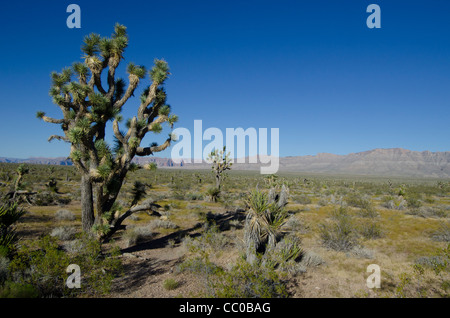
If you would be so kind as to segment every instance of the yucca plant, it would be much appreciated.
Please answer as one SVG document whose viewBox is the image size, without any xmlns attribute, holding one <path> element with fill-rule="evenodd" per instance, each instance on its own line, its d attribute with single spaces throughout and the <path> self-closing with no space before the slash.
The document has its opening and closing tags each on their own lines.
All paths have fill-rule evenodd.
<svg viewBox="0 0 450 318">
<path fill-rule="evenodd" d="M 276 195 L 272 189 L 268 194 L 258 190 L 254 190 L 247 199 L 246 203 L 249 208 L 246 218 L 244 230 L 244 239 L 247 250 L 247 259 L 249 260 L 257 253 L 264 253 L 268 250 L 273 249 L 283 233 L 282 227 L 287 219 L 287 213 L 285 209 L 287 202 L 287 189 L 283 186 L 280 195 Z"/>
<path fill-rule="evenodd" d="M 220 194 L 220 189 L 216 187 L 211 187 L 207 189 L 207 194 L 212 202 L 217 202 L 219 198 Z"/>
<path fill-rule="evenodd" d="M 14 202 L 15 203 L 9 203 L 3 204 L 0 208 L 0 254 L 7 254 L 5 256 L 11 253 L 14 249 L 14 245 L 17 240 L 17 235 L 13 226 L 24 214 L 26 212 L 18 208 L 18 204 Z"/>
</svg>

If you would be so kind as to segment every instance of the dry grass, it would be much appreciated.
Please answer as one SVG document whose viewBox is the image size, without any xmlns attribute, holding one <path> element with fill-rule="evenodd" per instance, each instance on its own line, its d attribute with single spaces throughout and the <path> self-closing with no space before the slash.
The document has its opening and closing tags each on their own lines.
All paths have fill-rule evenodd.
<svg viewBox="0 0 450 318">
<path fill-rule="evenodd" d="M 286 275 L 290 297 L 398 297 L 397 290 L 403 274 L 408 273 L 414 275 L 412 267 L 418 258 L 432 256 L 439 249 L 445 248 L 448 243 L 432 240 L 432 234 L 440 229 L 444 223 L 449 221 L 449 217 L 426 217 L 409 214 L 407 210 L 389 209 L 383 206 L 383 202 L 390 194 L 384 181 L 358 180 L 354 186 L 376 210 L 378 216 L 365 218 L 359 206 L 348 207 L 348 212 L 357 226 L 373 221 L 383 230 L 383 236 L 371 239 L 359 237 L 360 246 L 371 253 L 371 258 L 358 257 L 355 253 L 334 251 L 324 247 L 319 234 L 319 225 L 331 221 L 330 215 L 337 205 L 322 200 L 332 195 L 337 198 L 348 192 L 353 181 L 322 176 L 312 179 L 311 184 L 303 184 L 303 177 L 292 176 L 281 178 L 289 183 L 291 195 L 302 200 L 290 200 L 286 208 L 290 213 L 291 230 L 301 239 L 302 249 L 317 255 L 325 262 L 321 265 L 310 267 L 302 275 Z M 216 265 L 226 269 L 236 262 L 242 252 L 243 224 L 244 213 L 235 213 L 236 207 L 244 208 L 241 198 L 251 189 L 248 185 L 259 183 L 259 187 L 264 189 L 262 177 L 256 174 L 231 173 L 228 181 L 235 186 L 223 188 L 227 193 L 227 202 L 207 202 L 206 189 L 214 182 L 209 172 L 165 170 L 161 169 L 153 174 L 147 171 L 139 171 L 131 173 L 119 199 L 126 204 L 129 200 L 127 193 L 136 179 L 152 183 L 152 188 L 148 190 L 148 196 L 155 197 L 163 208 L 161 212 L 162 217 L 141 213 L 137 214 L 137 218 L 125 220 L 124 225 L 137 228 L 163 222 L 170 222 L 178 227 L 155 226 L 149 239 L 140 244 L 138 240 L 132 244 L 120 239 L 126 233 L 120 230 L 113 239 L 132 257 L 124 257 L 125 277 L 117 280 L 113 297 L 168 297 L 189 296 L 196 297 L 204 295 L 205 284 L 190 273 L 176 273 L 175 268 L 190 256 L 190 251 L 181 243 L 184 237 L 198 238 L 205 234 L 205 223 L 216 223 L 226 244 L 210 253 L 210 260 Z M 54 228 L 73 227 L 79 231 L 81 214 L 79 200 L 76 195 L 78 185 L 74 176 L 72 181 L 58 180 L 59 190 L 66 195 L 74 193 L 72 201 L 67 205 L 36 206 L 22 205 L 27 212 L 16 228 L 22 240 L 35 239 L 43 234 L 50 234 Z M 422 207 L 429 207 L 450 205 L 450 192 L 434 189 L 435 181 L 426 181 L 424 191 L 436 191 L 422 201 Z M 188 183 L 186 193 L 199 193 L 205 195 L 203 200 L 176 199 L 172 197 L 171 180 L 172 176 Z M 371 264 L 378 264 L 381 269 L 381 289 L 370 289 L 366 287 L 367 267 Z M 432 290 L 438 289 L 432 273 L 427 272 L 423 283 L 428 287 L 431 296 L 437 296 Z M 75 215 L 75 220 L 57 220 L 54 215 L 61 209 L 67 210 Z M 164 282 L 179 282 L 176 288 L 165 286 Z M 202 183 L 198 184 L 195 174 L 201 173 Z M 407 181 L 417 187 L 421 181 Z M 448 271 L 443 274 L 448 280 Z"/>
</svg>

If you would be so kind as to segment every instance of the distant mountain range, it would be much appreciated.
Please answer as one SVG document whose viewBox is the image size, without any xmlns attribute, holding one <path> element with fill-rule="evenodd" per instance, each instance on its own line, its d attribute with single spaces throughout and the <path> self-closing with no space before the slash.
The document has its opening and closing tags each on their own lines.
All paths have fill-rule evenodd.
<svg viewBox="0 0 450 318">
<path fill-rule="evenodd" d="M 55 165 L 65 165 L 69 166 L 72 165 L 72 161 L 69 158 L 65 157 L 48 158 L 44 157 L 33 157 L 26 159 L 11 158 L 5 157 L 0 157 L 0 163 L 27 163 L 32 164 Z M 132 160 L 136 163 L 142 165 L 151 162 L 157 163 L 158 167 L 171 167 L 176 166 L 180 167 L 180 164 L 176 165 L 172 160 L 167 158 L 151 157 L 139 157 Z"/>
<path fill-rule="evenodd" d="M 345 155 L 338 155 L 326 153 L 320 153 L 316 155 L 281 157 L 279 163 L 280 165 L 279 172 L 293 172 L 339 174 L 394 176 L 450 178 L 450 152 L 433 152 L 425 151 L 421 152 L 408 150 L 400 148 L 394 148 L 390 149 L 377 149 Z M 210 169 L 210 165 L 206 163 L 195 164 L 183 162 L 180 164 L 173 163 L 172 159 L 155 157 L 138 157 L 133 161 L 142 165 L 149 162 L 154 162 L 160 167 L 168 168 L 172 167 L 186 169 Z M 26 163 L 43 164 L 71 165 L 71 160 L 63 157 L 55 158 L 38 158 L 20 159 L 0 157 L 0 162 Z M 259 170 L 261 164 L 249 164 L 249 158 L 246 158 L 246 163 L 235 163 L 232 170 Z"/>
</svg>

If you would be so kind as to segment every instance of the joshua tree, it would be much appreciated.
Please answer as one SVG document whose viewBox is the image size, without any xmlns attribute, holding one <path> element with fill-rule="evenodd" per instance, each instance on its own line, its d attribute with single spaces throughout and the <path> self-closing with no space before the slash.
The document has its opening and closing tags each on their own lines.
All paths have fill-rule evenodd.
<svg viewBox="0 0 450 318">
<path fill-rule="evenodd" d="M 21 164 L 17 169 L 16 171 L 18 176 L 15 182 L 14 189 L 14 193 L 12 197 L 13 201 L 14 200 L 18 191 L 20 190 L 21 186 L 21 182 L 23 178 L 23 176 L 29 173 L 29 168 L 27 167 L 23 164 Z"/>
<path fill-rule="evenodd" d="M 131 160 L 136 156 L 147 156 L 166 149 L 172 142 L 172 133 L 161 146 L 154 143 L 146 147 L 141 146 L 141 141 L 148 132 L 160 133 L 162 129 L 161 124 L 168 123 L 172 128 L 178 117 L 170 114 L 171 108 L 166 103 L 166 93 L 163 87 L 165 81 L 169 74 L 168 64 L 163 60 L 155 59 L 153 68 L 147 72 L 145 67 L 130 62 L 127 67 L 128 85 L 123 78 L 116 78 L 116 71 L 128 44 L 128 37 L 125 26 L 117 24 L 110 38 L 92 34 L 85 37 L 82 49 L 84 54 L 82 62 L 75 62 L 71 67 L 63 69 L 60 73 L 55 72 L 51 73 L 52 83 L 50 93 L 54 103 L 62 110 L 63 119 L 50 118 L 43 112 L 38 112 L 36 116 L 46 122 L 60 125 L 64 134 L 50 136 L 49 141 L 56 139 L 70 143 L 70 157 L 73 163 L 81 174 L 82 227 L 84 231 L 90 230 L 94 223 L 103 229 L 103 234 L 110 234 L 116 231 L 125 217 L 138 210 L 150 209 L 154 204 L 149 200 L 127 211 L 117 219 L 108 218 L 106 225 L 104 214 L 114 214 L 112 210 L 126 175 L 130 168 Z M 136 116 L 127 121 L 127 132 L 122 131 L 118 125 L 122 121 L 121 110 L 134 94 L 141 80 L 145 78 L 148 72 L 150 84 L 141 94 Z M 112 150 L 105 140 L 106 125 L 111 120 L 116 143 Z M 94 201 L 96 214 L 94 216 Z"/>
<path fill-rule="evenodd" d="M 224 145 L 223 150 L 220 151 L 217 149 L 213 151 L 209 154 L 208 158 L 212 163 L 212 171 L 214 174 L 216 182 L 216 187 L 220 192 L 221 182 L 225 176 L 225 171 L 227 170 L 231 170 L 232 163 L 230 157 L 229 158 L 230 153 L 226 153 L 226 148 Z"/>
</svg>

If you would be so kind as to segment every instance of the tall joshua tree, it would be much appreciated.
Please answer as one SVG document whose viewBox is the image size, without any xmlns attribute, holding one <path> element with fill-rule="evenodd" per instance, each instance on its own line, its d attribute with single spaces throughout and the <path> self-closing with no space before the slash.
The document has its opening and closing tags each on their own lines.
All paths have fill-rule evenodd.
<svg viewBox="0 0 450 318">
<path fill-rule="evenodd" d="M 115 218 L 114 205 L 133 158 L 137 156 L 147 156 L 168 148 L 173 138 L 171 133 L 161 146 L 154 143 L 146 147 L 140 145 L 144 137 L 148 132 L 161 133 L 163 123 L 168 123 L 172 128 L 177 119 L 177 115 L 170 115 L 171 109 L 166 103 L 166 93 L 163 86 L 169 74 L 168 64 L 163 60 L 155 59 L 153 67 L 147 72 L 145 67 L 131 63 L 127 64 L 128 84 L 121 78 L 116 78 L 116 71 L 122 59 L 129 40 L 125 26 L 116 23 L 112 37 L 103 37 L 93 33 L 85 37 L 81 48 L 84 55 L 81 62 L 75 62 L 71 67 L 65 68 L 59 73 L 51 72 L 52 85 L 49 93 L 55 104 L 62 110 L 63 119 L 50 118 L 43 112 L 38 112 L 36 116 L 46 122 L 60 125 L 64 134 L 49 136 L 49 141 L 56 139 L 70 143 L 70 158 L 81 175 L 82 227 L 84 231 L 90 230 L 95 223 L 103 229 L 103 236 L 109 235 L 117 230 L 124 218 L 134 212 L 152 208 L 153 203 L 148 201 L 133 207 L 120 216 Z M 121 112 L 125 104 L 130 100 L 139 84 L 147 75 L 149 75 L 150 83 L 140 96 L 140 104 L 137 110 L 137 114 L 126 122 L 127 131 L 122 131 L 119 126 L 122 120 Z M 116 144 L 112 149 L 105 141 L 105 132 L 108 121 L 111 121 Z"/>
</svg>

